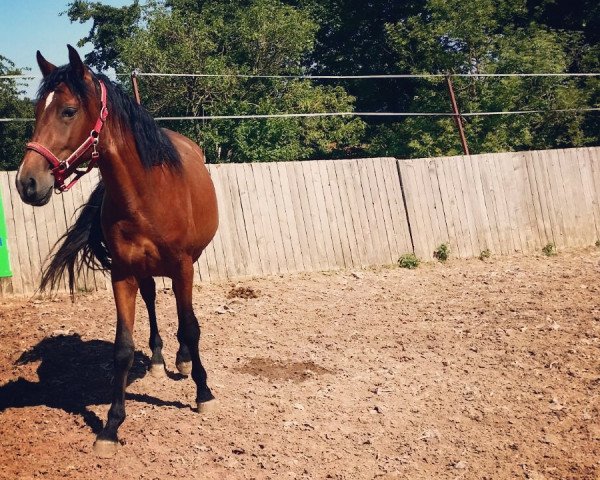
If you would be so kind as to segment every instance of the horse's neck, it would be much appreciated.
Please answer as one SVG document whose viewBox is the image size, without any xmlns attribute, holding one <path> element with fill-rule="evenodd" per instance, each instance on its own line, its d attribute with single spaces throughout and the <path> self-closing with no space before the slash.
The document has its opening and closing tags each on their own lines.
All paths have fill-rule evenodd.
<svg viewBox="0 0 600 480">
<path fill-rule="evenodd" d="M 125 210 L 130 209 L 138 211 L 143 203 L 143 199 L 147 194 L 150 188 L 148 180 L 148 172 L 142 165 L 133 138 L 128 141 L 117 141 L 108 137 L 108 147 L 102 149 L 100 160 L 98 164 L 105 187 L 106 194 L 114 205 Z"/>
</svg>

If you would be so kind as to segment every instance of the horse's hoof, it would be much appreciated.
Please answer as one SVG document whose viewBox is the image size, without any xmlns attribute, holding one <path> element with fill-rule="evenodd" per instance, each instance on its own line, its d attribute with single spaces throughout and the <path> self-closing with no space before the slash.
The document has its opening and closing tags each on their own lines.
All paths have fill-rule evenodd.
<svg viewBox="0 0 600 480">
<path fill-rule="evenodd" d="M 214 399 L 204 402 L 197 402 L 197 409 L 198 413 L 209 413 L 214 412 L 217 408 L 217 404 L 218 402 Z"/>
<path fill-rule="evenodd" d="M 165 369 L 164 364 L 152 364 L 149 370 L 150 375 L 155 378 L 162 378 L 166 377 L 166 373 Z"/>
<path fill-rule="evenodd" d="M 113 441 L 101 439 L 97 439 L 94 443 L 93 449 L 95 454 L 99 457 L 104 458 L 110 458 L 116 455 L 118 447 L 118 443 Z"/>
<path fill-rule="evenodd" d="M 192 363 L 190 362 L 180 362 L 176 364 L 176 367 L 180 374 L 187 376 L 191 375 L 192 367 Z"/>
</svg>

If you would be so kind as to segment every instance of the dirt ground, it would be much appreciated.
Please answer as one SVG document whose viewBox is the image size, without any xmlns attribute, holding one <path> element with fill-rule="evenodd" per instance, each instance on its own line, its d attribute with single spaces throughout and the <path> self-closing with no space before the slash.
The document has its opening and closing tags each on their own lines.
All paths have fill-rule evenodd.
<svg viewBox="0 0 600 480">
<path fill-rule="evenodd" d="M 202 350 L 211 386 L 219 401 L 218 410 L 206 415 L 192 411 L 195 391 L 192 380 L 174 374 L 176 318 L 172 291 L 158 293 L 158 310 L 170 378 L 157 379 L 147 375 L 149 330 L 146 313 L 139 302 L 135 337 L 137 352 L 128 390 L 127 418 L 120 430 L 121 444 L 116 457 L 107 460 L 94 457 L 92 443 L 106 416 L 110 399 L 114 321 L 112 298 L 108 292 L 83 295 L 73 305 L 66 297 L 49 300 L 0 300 L 0 478 L 5 479 L 292 479 L 296 478 L 367 479 L 446 479 L 600 479 L 600 249 L 561 252 L 557 257 L 509 257 L 421 265 L 417 270 L 387 268 L 280 276 L 201 286 L 195 292 L 195 306 L 203 327 Z"/>
</svg>

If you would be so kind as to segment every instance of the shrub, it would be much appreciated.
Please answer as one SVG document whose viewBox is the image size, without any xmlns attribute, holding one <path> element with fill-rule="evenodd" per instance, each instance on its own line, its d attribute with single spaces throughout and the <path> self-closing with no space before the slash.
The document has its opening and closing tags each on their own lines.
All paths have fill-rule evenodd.
<svg viewBox="0 0 600 480">
<path fill-rule="evenodd" d="M 554 243 L 551 242 L 547 244 L 542 248 L 542 253 L 547 256 L 553 256 L 557 255 L 556 247 Z"/>
<path fill-rule="evenodd" d="M 412 253 L 408 253 L 403 255 L 399 258 L 398 263 L 401 268 L 413 269 L 417 268 L 420 263 L 420 259 L 414 254 Z"/>
<path fill-rule="evenodd" d="M 444 262 L 449 258 L 450 254 L 450 249 L 449 244 L 445 243 L 442 243 L 434 252 L 434 257 L 439 260 L 439 261 Z"/>
</svg>

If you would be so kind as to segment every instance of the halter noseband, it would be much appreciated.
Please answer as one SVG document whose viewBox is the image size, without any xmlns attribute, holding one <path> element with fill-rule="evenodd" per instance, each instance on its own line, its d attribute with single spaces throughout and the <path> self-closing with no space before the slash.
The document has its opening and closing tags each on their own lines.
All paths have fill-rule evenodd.
<svg viewBox="0 0 600 480">
<path fill-rule="evenodd" d="M 54 183 L 56 192 L 60 193 L 68 191 L 82 176 L 90 172 L 92 168 L 96 165 L 99 155 L 97 148 L 100 133 L 108 115 L 107 102 L 107 93 L 106 88 L 102 80 L 98 80 L 101 93 L 101 107 L 100 114 L 93 129 L 91 131 L 88 138 L 64 161 L 60 161 L 49 149 L 38 143 L 34 142 L 30 142 L 26 145 L 26 149 L 35 151 L 44 157 L 52 166 L 51 172 L 55 179 Z M 86 161 L 82 157 L 91 147 L 93 147 L 90 161 L 86 170 L 79 170 L 76 168 Z M 65 180 L 74 173 L 76 177 L 69 183 L 65 186 Z"/>
</svg>

